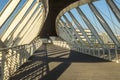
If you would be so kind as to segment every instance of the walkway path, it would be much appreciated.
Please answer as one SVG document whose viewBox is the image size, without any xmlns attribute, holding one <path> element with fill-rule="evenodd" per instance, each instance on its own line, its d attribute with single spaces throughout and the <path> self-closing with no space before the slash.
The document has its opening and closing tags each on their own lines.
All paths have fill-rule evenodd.
<svg viewBox="0 0 120 80">
<path fill-rule="evenodd" d="M 10 80 L 120 80 L 120 64 L 118 64 L 101 59 L 84 54 L 79 53 L 72 51 L 70 51 L 66 49 L 56 46 L 49 44 L 48 45 L 44 44 L 41 48 L 34 53 L 34 55 L 30 57 L 28 61 L 17 70 L 15 74 L 11 76 Z"/>
</svg>

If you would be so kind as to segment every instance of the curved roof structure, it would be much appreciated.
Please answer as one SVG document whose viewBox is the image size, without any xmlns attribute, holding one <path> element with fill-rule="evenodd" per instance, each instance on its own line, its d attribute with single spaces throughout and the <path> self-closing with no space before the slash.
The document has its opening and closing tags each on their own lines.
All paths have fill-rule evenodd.
<svg viewBox="0 0 120 80">
<path fill-rule="evenodd" d="M 37 0 L 27 0 L 29 1 L 23 0 L 11 0 L 13 1 L 8 1 L 8 2 L 1 12 L 0 15 L 0 28 L 1 26 L 0 33 L 1 33 L 0 36 L 1 40 L 5 45 L 10 47 L 11 46 L 21 45 L 25 44 L 29 44 L 31 41 L 37 37 L 46 19 L 48 11 L 47 0 L 46 1 L 46 2 L 41 1 Z"/>
<path fill-rule="evenodd" d="M 57 15 L 59 14 L 61 10 L 65 8 L 69 5 L 79 0 L 65 0 L 67 1 L 63 0 L 49 0 L 49 11 L 48 16 L 42 30 L 40 33 L 40 37 L 46 37 L 53 36 L 57 36 L 55 29 L 55 23 Z"/>
<path fill-rule="evenodd" d="M 2 8 L 0 7 L 0 53 L 2 57 L 0 60 L 1 64 L 2 73 L 1 75 L 4 80 L 7 80 L 19 66 L 23 64 L 34 52 L 36 50 L 43 44 L 41 43 L 45 43 L 45 45 L 43 46 L 45 53 L 40 51 L 40 53 L 38 51 L 37 54 L 39 53 L 41 58 L 45 55 L 47 55 L 47 47 L 46 43 L 50 43 L 56 45 L 75 51 L 97 57 L 112 61 L 116 61 L 118 64 L 120 61 L 120 8 L 120 0 L 0 0 L 0 5 Z M 53 51 L 52 55 L 54 51 L 56 52 L 55 48 L 51 47 Z M 42 53 L 44 54 L 42 56 L 41 53 Z M 35 58 L 37 59 L 36 56 L 35 54 Z M 46 38 L 50 38 L 50 40 L 48 39 Z M 58 58 L 57 56 L 56 59 Z"/>
<path fill-rule="evenodd" d="M 101 36 L 103 32 L 105 33 L 109 40 L 109 41 L 106 42 L 111 42 L 117 46 L 119 48 L 120 44 L 119 40 L 117 36 L 119 31 L 119 27 L 120 15 L 119 16 L 120 10 L 120 6 L 116 0 L 98 0 L 100 1 L 94 0 L 65 0 L 67 1 L 61 0 L 56 0 L 58 1 L 52 0 L 32 0 L 28 1 L 24 0 L 11 0 L 13 1 L 8 1 L 7 0 L 6 5 L 2 5 L 5 7 L 1 10 L 0 17 L 0 27 L 1 27 L 0 31 L 1 35 L 0 34 L 1 42 L 2 42 L 8 46 L 12 46 L 26 44 L 30 43 L 33 40 L 39 35 L 42 38 L 47 38 L 50 36 L 58 36 L 66 40 L 62 33 L 66 32 L 65 33 L 66 36 L 71 37 L 69 41 L 75 41 L 76 39 L 76 43 L 80 42 L 80 45 L 86 46 L 87 45 L 93 46 L 93 41 L 89 37 L 87 32 L 89 32 L 90 35 L 91 33 L 91 37 L 95 38 L 95 41 L 101 45 L 104 49 L 106 46 L 102 44 L 106 44 L 106 43 L 102 38 Z M 106 14 L 100 9 L 103 8 L 98 5 L 100 4 L 107 8 L 102 10 L 106 10 Z M 100 28 L 101 26 L 101 33 L 96 27 Z M 117 32 L 111 28 L 113 27 L 118 30 L 117 31 Z M 87 6 L 83 9 L 81 9 L 82 6 Z M 61 30 L 64 26 L 65 29 Z M 11 5 L 16 4 L 13 6 Z M 87 11 L 87 13 L 84 12 Z M 92 16 L 92 17 L 89 16 L 93 15 Z"/>
</svg>

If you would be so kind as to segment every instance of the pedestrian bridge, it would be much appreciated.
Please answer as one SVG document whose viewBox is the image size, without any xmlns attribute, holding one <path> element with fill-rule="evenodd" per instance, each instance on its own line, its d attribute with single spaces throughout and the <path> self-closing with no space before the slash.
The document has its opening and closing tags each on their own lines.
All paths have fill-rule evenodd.
<svg viewBox="0 0 120 80">
<path fill-rule="evenodd" d="M 90 80 L 88 79 L 95 80 L 119 80 L 120 78 L 119 76 L 120 72 L 118 72 L 120 69 L 120 64 L 113 63 L 107 60 L 104 60 L 99 58 L 84 54 L 71 50 L 62 48 L 66 46 L 61 47 L 51 44 L 44 44 L 36 51 L 35 51 L 33 55 L 29 58 L 27 62 L 26 62 L 18 69 L 17 70 L 10 78 L 10 80 Z"/>
<path fill-rule="evenodd" d="M 0 79 L 3 80 L 89 80 L 87 79 L 95 80 L 120 80 L 119 73 L 119 69 L 120 65 L 115 63 L 120 63 L 120 1 L 116 0 L 56 0 L 58 1 L 52 0 L 1 0 L 0 3 L 0 61 Z"/>
</svg>

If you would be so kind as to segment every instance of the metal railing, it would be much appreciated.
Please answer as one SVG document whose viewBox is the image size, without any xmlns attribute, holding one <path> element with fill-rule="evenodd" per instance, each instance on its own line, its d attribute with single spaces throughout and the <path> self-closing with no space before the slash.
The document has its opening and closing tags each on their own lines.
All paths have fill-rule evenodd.
<svg viewBox="0 0 120 80">
<path fill-rule="evenodd" d="M 55 38 L 52 42 L 56 45 L 63 47 L 62 45 L 66 45 L 66 42 L 69 47 L 71 51 L 72 50 L 85 54 L 86 54 L 97 57 L 105 59 L 110 61 L 114 61 L 118 63 L 120 63 L 120 46 L 119 48 L 120 43 L 117 36 L 116 36 L 114 32 L 110 27 L 112 26 L 108 25 L 107 20 L 104 20 L 104 18 L 102 14 L 100 14 L 95 5 L 96 4 L 93 4 L 94 1 L 98 1 L 96 0 L 92 0 L 84 1 L 80 0 L 68 6 L 61 11 L 60 12 L 57 17 L 56 20 L 56 31 L 58 35 L 61 39 L 57 40 Z M 95 28 L 96 26 L 92 24 L 92 23 L 89 19 L 87 15 L 81 7 L 81 6 L 85 4 L 88 4 L 90 8 L 91 11 L 92 9 L 93 16 L 97 17 L 96 18 L 102 26 L 102 28 L 105 30 L 101 33 L 105 32 L 108 36 L 106 37 L 109 37 L 107 43 L 105 40 L 107 40 L 106 38 L 104 39 L 100 37 L 102 37 L 105 35 L 100 36 L 100 32 L 99 34 L 98 29 Z M 110 0 L 105 0 L 108 1 L 112 4 L 108 4 L 111 5 L 110 9 L 112 10 L 113 6 L 116 10 L 116 11 L 114 10 L 115 13 L 113 14 L 117 14 L 119 13 L 118 11 L 116 6 L 115 8 L 114 1 Z M 79 24 L 81 24 L 78 19 L 74 13 L 73 8 L 76 9 L 77 13 L 81 19 L 84 23 L 83 24 L 82 22 L 83 26 Z M 88 32 L 87 31 L 85 32 L 87 26 Z M 86 28 L 84 25 L 85 22 L 86 26 Z M 89 33 L 90 35 L 87 34 Z M 116 13 L 117 11 L 118 13 Z M 112 41 L 109 41 L 110 40 Z"/>
<path fill-rule="evenodd" d="M 75 51 L 85 54 L 97 57 L 102 58 L 106 60 L 112 61 L 118 63 L 120 62 L 120 49 L 118 48 L 113 44 L 105 44 L 105 45 L 110 47 L 103 48 L 98 46 L 94 47 L 90 47 L 90 46 L 87 47 L 81 46 L 74 44 L 69 43 L 59 38 L 60 39 L 56 39 L 52 40 L 52 43 L 55 45 L 65 48 Z"/>
<path fill-rule="evenodd" d="M 28 58 L 32 55 L 35 50 L 39 48 L 42 44 L 42 41 L 40 40 L 34 43 L 28 44 L 17 46 L 16 47 L 4 48 L 0 49 L 0 79 L 3 80 L 8 80 L 11 75 L 24 63 L 26 62 Z"/>
</svg>

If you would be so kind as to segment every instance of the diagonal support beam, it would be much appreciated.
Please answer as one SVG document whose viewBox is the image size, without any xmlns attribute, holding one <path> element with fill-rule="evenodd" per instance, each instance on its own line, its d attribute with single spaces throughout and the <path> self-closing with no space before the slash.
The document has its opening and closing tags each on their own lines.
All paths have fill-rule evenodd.
<svg viewBox="0 0 120 80">
<path fill-rule="evenodd" d="M 40 3 L 36 2 L 27 15 L 23 18 L 21 20 L 18 24 L 17 26 L 16 24 L 16 26 L 13 30 L 9 35 L 11 37 L 7 37 L 5 41 L 3 42 L 7 43 L 7 41 L 12 41 L 18 36 L 19 32 L 22 32 L 22 28 L 26 25 L 24 24 L 28 24 L 27 23 L 31 18 L 33 14 L 39 5 L 39 4 Z"/>
<path fill-rule="evenodd" d="M 27 11 L 34 1 L 35 0 L 30 0 L 29 2 L 28 0 L 24 6 L 15 17 L 11 24 L 10 24 L 6 30 L 2 35 L 1 40 L 4 42 L 9 35 L 14 29 L 16 26 L 25 15 L 26 12 L 27 14 Z"/>
<path fill-rule="evenodd" d="M 90 8 L 93 12 L 96 17 L 102 26 L 109 36 L 114 43 L 119 47 L 120 47 L 120 43 L 116 37 L 111 29 L 105 20 L 102 16 L 98 11 L 95 6 L 91 3 L 89 4 L 88 4 Z"/>
<path fill-rule="evenodd" d="M 91 42 L 83 28 L 73 15 L 69 10 L 68 13 L 71 17 L 73 21 L 78 28 L 82 33 L 83 35 L 91 46 L 93 46 Z"/>
<path fill-rule="evenodd" d="M 113 0 L 106 0 L 107 5 L 108 4 L 112 11 L 115 15 L 119 22 L 120 22 L 120 11 L 118 7 L 116 5 Z"/>
<path fill-rule="evenodd" d="M 67 23 L 69 27 L 71 27 L 72 30 L 75 34 L 82 44 L 82 46 L 86 47 L 85 46 L 85 44 L 81 38 L 78 34 L 74 27 L 73 26 L 64 14 L 63 17 L 66 21 L 66 23 Z"/>
<path fill-rule="evenodd" d="M 62 38 L 68 42 L 70 43 L 71 37 L 70 36 L 66 31 L 63 26 L 59 23 L 57 27 L 55 28 L 58 28 L 59 32 L 59 34 L 58 35 L 62 37 L 60 38 Z"/>
<path fill-rule="evenodd" d="M 66 26 L 64 21 L 61 19 L 60 18 L 59 23 L 63 28 L 63 29 L 69 36 L 71 40 L 74 36 L 71 34 L 70 30 L 68 30 L 67 26 Z"/>
<path fill-rule="evenodd" d="M 0 48 L 6 48 L 6 46 L 0 39 Z M 0 54 L 1 54 L 1 53 L 0 52 Z"/>
<path fill-rule="evenodd" d="M 74 38 L 75 40 L 75 36 L 72 35 L 72 31 L 68 30 L 67 26 L 66 25 L 63 21 L 64 20 L 60 19 L 62 27 L 63 25 L 64 27 L 64 28 L 69 35 L 69 37 L 70 35 L 72 39 L 71 40 Z M 76 44 L 80 44 L 77 46 L 83 45 L 80 43 L 77 42 L 79 41 L 74 40 L 75 45 Z"/>
<path fill-rule="evenodd" d="M 6 20 L 7 20 L 17 7 L 20 2 L 20 0 L 9 0 L 9 2 L 5 8 L 2 12 L 1 14 L 0 12 L 0 29 L 2 27 Z"/>
<path fill-rule="evenodd" d="M 101 39 L 94 27 L 90 22 L 83 12 L 81 10 L 78 6 L 76 9 L 77 10 L 79 14 L 82 18 L 86 24 L 93 34 L 98 41 L 101 45 L 101 46 L 105 48 L 103 40 Z"/>
</svg>

